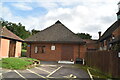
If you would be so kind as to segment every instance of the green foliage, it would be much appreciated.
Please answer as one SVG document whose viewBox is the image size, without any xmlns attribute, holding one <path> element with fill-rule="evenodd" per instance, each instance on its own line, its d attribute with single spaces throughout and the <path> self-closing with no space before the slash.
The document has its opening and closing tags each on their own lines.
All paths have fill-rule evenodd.
<svg viewBox="0 0 120 80">
<path fill-rule="evenodd" d="M 6 21 L 5 22 L 2 18 L 0 21 L 1 25 L 3 26 L 1 27 L 6 26 L 6 28 L 21 38 L 24 39 L 28 38 L 30 36 L 30 32 L 25 29 L 25 25 L 24 27 L 21 23 L 18 23 L 18 24 Z"/>
<path fill-rule="evenodd" d="M 25 43 L 22 44 L 22 49 L 25 49 L 26 51 L 27 45 L 26 43 Z"/>
<path fill-rule="evenodd" d="M 27 51 L 28 50 L 22 49 L 22 53 L 26 53 Z"/>
<path fill-rule="evenodd" d="M 93 68 L 89 68 L 90 73 L 92 74 L 93 78 L 102 78 L 107 79 L 110 78 L 108 79 L 112 78 L 111 75 L 106 74 L 101 71 L 98 69 Z"/>
<path fill-rule="evenodd" d="M 113 45 L 113 50 L 118 51 L 120 51 L 120 42 L 119 44 L 117 43 Z"/>
<path fill-rule="evenodd" d="M 37 30 L 34 29 L 31 31 L 33 36 L 35 34 L 41 31 Z"/>
<path fill-rule="evenodd" d="M 78 33 L 75 35 L 77 35 L 83 39 L 91 39 L 92 36 L 90 34 L 86 33 Z"/>
<path fill-rule="evenodd" d="M 37 60 L 36 59 L 26 58 L 3 58 L 2 61 L 2 66 L 3 68 L 12 69 L 24 69 L 29 68 L 27 67 L 33 64 L 33 60 Z"/>
<path fill-rule="evenodd" d="M 112 78 L 111 75 L 103 73 L 103 72 L 96 68 L 90 67 L 86 65 L 75 64 L 75 67 L 85 70 L 87 73 L 87 69 L 89 69 L 90 73 L 93 77 L 94 78 L 100 78 L 107 79 L 110 78 L 108 79 Z"/>
<path fill-rule="evenodd" d="M 26 49 L 22 49 L 21 53 L 21 57 L 27 57 L 26 54 L 27 50 Z"/>
<path fill-rule="evenodd" d="M 2 66 L 2 61 L 0 59 L 0 69 Z"/>
</svg>

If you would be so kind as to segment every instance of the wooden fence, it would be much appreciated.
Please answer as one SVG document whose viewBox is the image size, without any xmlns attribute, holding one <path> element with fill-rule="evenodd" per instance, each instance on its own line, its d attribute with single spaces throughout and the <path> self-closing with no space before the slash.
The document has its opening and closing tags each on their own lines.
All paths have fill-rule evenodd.
<svg viewBox="0 0 120 80">
<path fill-rule="evenodd" d="M 118 52 L 114 51 L 93 51 L 95 52 L 90 51 L 92 52 L 87 52 L 86 54 L 85 61 L 86 59 L 86 64 L 89 66 L 94 67 L 101 70 L 102 71 L 108 74 L 110 74 L 115 78 L 116 78 L 120 77 L 120 57 L 118 57 Z"/>
</svg>

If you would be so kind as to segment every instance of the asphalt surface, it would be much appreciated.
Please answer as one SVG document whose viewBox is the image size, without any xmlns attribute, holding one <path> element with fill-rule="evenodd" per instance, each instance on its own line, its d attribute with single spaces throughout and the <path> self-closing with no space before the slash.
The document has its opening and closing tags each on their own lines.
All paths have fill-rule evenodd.
<svg viewBox="0 0 120 80">
<path fill-rule="evenodd" d="M 56 62 L 41 62 L 41 65 L 34 68 L 23 70 L 15 70 L 1 69 L 0 72 L 3 74 L 0 74 L 0 78 L 2 78 L 4 80 L 84 80 L 84 79 L 88 80 L 90 78 L 88 74 L 88 73 L 81 69 L 74 66 L 75 65 L 69 64 L 59 64 Z"/>
</svg>

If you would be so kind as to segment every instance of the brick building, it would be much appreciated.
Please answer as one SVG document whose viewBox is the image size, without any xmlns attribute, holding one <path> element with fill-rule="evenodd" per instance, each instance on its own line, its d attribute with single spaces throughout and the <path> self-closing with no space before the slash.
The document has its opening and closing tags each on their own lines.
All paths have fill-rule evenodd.
<svg viewBox="0 0 120 80">
<path fill-rule="evenodd" d="M 120 51 L 120 3 L 118 3 L 119 7 L 119 10 L 117 14 L 117 21 L 111 25 L 99 39 L 99 43 L 100 41 L 99 46 L 100 50 L 118 50 L 119 49 Z M 100 31 L 99 34 L 101 34 Z"/>
<path fill-rule="evenodd" d="M 86 42 L 85 46 L 86 50 L 87 51 L 94 51 L 98 50 L 98 40 L 86 39 L 82 40 Z"/>
<path fill-rule="evenodd" d="M 45 61 L 71 61 L 71 60 L 75 61 L 77 57 L 78 58 L 84 58 L 85 54 L 85 49 L 86 49 L 84 45 L 85 43 L 81 38 L 76 35 L 70 30 L 66 27 L 59 21 L 56 22 L 56 23 L 49 27 L 30 37 L 25 40 L 28 45 L 27 48 L 27 56 L 33 58 L 34 58 Z"/>
<path fill-rule="evenodd" d="M 4 27 L 0 27 L 0 58 L 11 57 L 17 57 L 21 56 L 21 45 L 23 40 L 14 34 L 6 28 Z"/>
</svg>

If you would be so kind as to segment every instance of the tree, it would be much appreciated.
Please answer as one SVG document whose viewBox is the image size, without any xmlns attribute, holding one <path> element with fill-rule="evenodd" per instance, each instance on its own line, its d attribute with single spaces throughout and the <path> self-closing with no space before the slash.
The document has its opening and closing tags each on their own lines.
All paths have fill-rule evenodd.
<svg viewBox="0 0 120 80">
<path fill-rule="evenodd" d="M 21 38 L 24 39 L 28 38 L 30 36 L 30 32 L 25 29 L 25 25 L 24 27 L 21 23 L 18 23 L 18 24 L 6 21 L 5 21 L 1 19 L 0 22 L 3 28 L 3 26 L 6 26 L 6 28 Z"/>
<path fill-rule="evenodd" d="M 86 33 L 78 33 L 75 35 L 77 35 L 83 39 L 91 39 L 92 36 L 90 34 Z"/>
<path fill-rule="evenodd" d="M 39 30 L 32 29 L 31 31 L 32 35 L 36 34 L 37 33 L 41 31 Z"/>
</svg>

